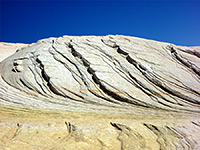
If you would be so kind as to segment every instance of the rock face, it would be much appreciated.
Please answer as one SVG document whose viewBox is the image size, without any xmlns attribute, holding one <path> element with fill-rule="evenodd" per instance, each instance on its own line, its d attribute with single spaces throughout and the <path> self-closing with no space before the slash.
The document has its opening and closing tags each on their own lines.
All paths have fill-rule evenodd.
<svg viewBox="0 0 200 150">
<path fill-rule="evenodd" d="M 7 57 L 13 54 L 13 52 L 14 54 L 16 50 L 23 47 L 27 46 L 27 44 L 15 43 L 8 43 L 0 42 L 0 54 L 1 54 L 0 58 L 0 62 L 6 58 Z"/>
<path fill-rule="evenodd" d="M 8 137 L 7 132 L 0 136 L 2 148 L 9 147 L 14 147 L 16 150 L 16 142 L 20 150 L 23 146 L 35 149 L 110 149 L 134 150 L 153 149 L 200 149 L 200 51 L 198 47 L 189 47 L 177 46 L 172 44 L 125 36 L 114 36 L 110 35 L 102 37 L 91 36 L 83 37 L 75 37 L 65 36 L 58 38 L 52 38 L 41 40 L 34 44 L 28 45 L 18 49 L 15 53 L 1 62 L 0 67 L 1 74 L 0 85 L 0 102 L 3 113 L 10 117 L 14 114 L 18 114 L 18 119 L 14 118 L 12 122 L 9 122 L 6 117 L 1 119 L 3 123 L 8 124 L 12 131 L 10 137 L 4 140 L 5 136 Z M 38 126 L 45 128 L 46 132 L 41 128 L 36 131 L 32 122 L 29 117 L 28 121 L 23 121 L 22 116 L 31 116 L 34 114 L 39 117 L 41 111 L 45 114 L 58 114 L 62 119 L 53 120 L 58 123 L 51 126 L 44 127 L 44 124 L 52 119 L 44 115 L 47 121 L 40 121 L 36 118 L 34 122 L 40 122 Z M 28 135 L 28 125 L 30 129 L 29 138 L 36 136 L 36 132 L 42 135 L 37 137 L 46 141 L 42 144 L 38 142 L 36 137 L 33 141 L 27 140 L 20 144 L 15 141 L 21 141 L 23 136 Z M 63 132 L 63 128 L 64 122 L 68 132 L 67 137 Z M 70 122 L 65 122 L 65 115 L 68 115 Z M 53 135 L 48 139 L 43 139 L 44 135 Z M 20 120 L 24 126 L 15 121 Z M 58 128 L 62 133 L 56 134 Z M 76 113 L 75 118 L 72 114 Z"/>
</svg>

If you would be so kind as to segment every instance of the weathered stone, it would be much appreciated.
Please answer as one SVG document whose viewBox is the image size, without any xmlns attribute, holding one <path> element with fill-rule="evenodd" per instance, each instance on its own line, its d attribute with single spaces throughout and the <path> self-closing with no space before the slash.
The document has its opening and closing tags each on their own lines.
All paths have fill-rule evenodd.
<svg viewBox="0 0 200 150">
<path fill-rule="evenodd" d="M 0 129 L 4 133 L 0 137 L 1 143 L 0 148 L 21 149 L 57 149 L 114 149 L 130 150 L 149 149 L 200 149 L 200 77 L 200 52 L 198 47 L 184 47 L 166 43 L 125 36 L 110 36 L 93 36 L 77 37 L 65 36 L 58 38 L 52 38 L 41 40 L 34 44 L 26 45 L 11 56 L 3 60 L 0 64 L 0 100 L 1 112 L 5 114 L 0 117 L 2 123 Z M 26 120 L 22 119 L 26 115 Z"/>
</svg>

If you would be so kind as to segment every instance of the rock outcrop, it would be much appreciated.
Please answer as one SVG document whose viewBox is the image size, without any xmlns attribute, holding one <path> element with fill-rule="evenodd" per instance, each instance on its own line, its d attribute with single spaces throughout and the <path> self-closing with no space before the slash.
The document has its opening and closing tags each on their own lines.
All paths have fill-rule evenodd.
<svg viewBox="0 0 200 150">
<path fill-rule="evenodd" d="M 4 131 L 5 125 L 9 125 L 9 130 L 4 132 L 0 138 L 2 148 L 8 147 L 10 148 L 18 146 L 20 150 L 23 146 L 33 149 L 107 149 L 137 150 L 150 149 L 172 150 L 170 149 L 200 149 L 200 51 L 198 47 L 189 47 L 177 46 L 172 44 L 125 36 L 89 36 L 77 37 L 65 36 L 58 38 L 52 38 L 41 40 L 34 44 L 26 45 L 16 50 L 14 54 L 3 60 L 0 64 L 0 104 L 5 117 L 1 117 L 2 127 L 0 130 Z M 17 119 L 14 117 L 10 123 L 7 118 L 17 115 Z M 38 142 L 36 138 L 43 139 L 44 143 Z M 46 119 L 47 122 L 39 121 L 41 117 Z M 36 116 L 35 121 L 31 121 L 31 117 Z M 28 116 L 25 122 L 22 116 Z M 55 116 L 60 116 L 60 119 L 54 119 Z M 24 136 L 27 136 L 27 140 L 22 140 Z M 56 123 L 52 126 L 51 119 Z M 31 125 L 36 122 L 40 125 Z M 52 117 L 47 117 L 49 113 Z M 48 138 L 44 139 L 47 134 Z M 21 122 L 17 124 L 17 120 Z M 48 121 L 48 126 L 45 125 Z"/>
<path fill-rule="evenodd" d="M 1 53 L 0 58 L 0 63 L 2 61 L 7 57 L 15 53 L 16 50 L 23 47 L 27 46 L 27 44 L 15 43 L 10 43 L 0 42 L 0 55 Z"/>
</svg>

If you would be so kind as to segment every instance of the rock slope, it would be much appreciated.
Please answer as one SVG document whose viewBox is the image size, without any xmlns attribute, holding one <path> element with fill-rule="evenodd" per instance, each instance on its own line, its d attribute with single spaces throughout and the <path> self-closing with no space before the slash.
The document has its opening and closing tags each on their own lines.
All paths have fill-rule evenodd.
<svg viewBox="0 0 200 150">
<path fill-rule="evenodd" d="M 160 42 L 132 37 L 107 35 L 109 36 L 87 36 L 79 37 L 65 36 L 58 38 L 43 39 L 34 44 L 26 45 L 16 50 L 14 54 L 3 60 L 0 64 L 0 99 L 1 111 L 6 116 L 0 116 L 2 123 L 0 129 L 3 133 L 0 137 L 1 142 L 0 147 L 18 148 L 27 147 L 31 149 L 119 149 L 125 150 L 162 149 L 200 149 L 200 81 L 200 51 L 198 47 L 186 47 Z M 48 116 L 48 114 L 60 116 L 59 120 Z M 22 120 L 24 116 L 28 117 L 26 121 Z M 41 117 L 45 118 L 46 122 L 40 120 Z M 51 119 L 56 123 L 52 126 Z M 43 143 L 39 142 L 38 138 L 43 140 Z M 64 118 L 68 115 L 68 121 Z M 7 118 L 13 118 L 12 122 Z M 45 140 L 45 136 L 50 137 Z M 24 141 L 23 137 L 28 137 Z M 17 118 L 13 117 L 17 114 Z"/>
<path fill-rule="evenodd" d="M 22 101 L 17 98 L 21 99 L 17 93 L 9 96 L 17 97 L 11 103 L 20 105 L 31 106 L 39 104 L 39 107 L 66 109 L 70 109 L 87 110 L 92 111 L 96 109 L 104 111 L 110 110 L 131 111 L 136 107 L 141 108 L 155 108 L 167 110 L 184 111 L 193 111 L 200 112 L 200 102 L 200 51 L 191 48 L 179 47 L 171 44 L 139 39 L 131 37 L 119 36 L 93 37 L 69 37 L 65 37 L 45 39 L 21 49 L 18 49 L 15 54 L 4 60 L 1 64 L 1 76 L 4 81 L 11 86 L 29 95 L 29 99 Z M 35 101 L 34 96 L 40 97 L 41 102 Z"/>
</svg>

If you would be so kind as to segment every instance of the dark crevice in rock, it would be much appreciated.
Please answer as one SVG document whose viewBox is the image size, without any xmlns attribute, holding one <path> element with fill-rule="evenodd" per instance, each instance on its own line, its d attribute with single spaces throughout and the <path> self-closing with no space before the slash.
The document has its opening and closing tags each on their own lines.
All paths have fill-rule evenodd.
<svg viewBox="0 0 200 150">
<path fill-rule="evenodd" d="M 36 59 L 37 64 L 38 63 L 41 70 L 41 74 L 43 78 L 47 83 L 47 85 L 51 91 L 55 94 L 61 96 L 65 96 L 62 94 L 52 85 L 54 83 L 51 83 L 50 78 L 46 73 L 44 67 L 44 66 L 41 61 L 37 58 Z"/>
<path fill-rule="evenodd" d="M 172 52 L 173 52 L 177 51 L 175 49 L 179 50 L 186 53 L 193 55 L 199 58 L 200 58 L 200 52 L 196 51 L 195 48 L 189 49 L 173 48 L 175 47 L 172 46 L 168 46 L 169 50 L 170 48 Z"/>
<path fill-rule="evenodd" d="M 179 80 L 170 75 L 169 74 L 170 78 L 171 78 L 180 83 L 181 85 L 178 84 L 172 81 L 165 79 L 164 80 L 171 85 L 173 85 L 177 87 L 186 91 L 188 91 L 194 93 L 199 96 L 200 96 L 200 93 L 187 86 Z M 155 76 L 159 77 L 160 78 L 164 78 L 158 74 L 154 72 Z"/>
<path fill-rule="evenodd" d="M 200 52 L 194 51 L 193 54 L 199 58 L 200 58 Z"/>
<path fill-rule="evenodd" d="M 34 91 L 35 90 L 37 89 L 32 87 L 29 85 L 30 84 L 23 82 L 25 81 L 20 78 L 21 83 L 26 87 L 29 89 Z M 43 94 L 39 92 L 41 91 L 36 91 L 41 94 Z"/>
<path fill-rule="evenodd" d="M 110 124 L 118 130 L 122 131 L 122 129 L 115 123 L 110 122 Z"/>
<path fill-rule="evenodd" d="M 90 63 L 85 59 L 82 57 L 82 55 L 77 52 L 73 47 L 71 43 L 69 43 L 68 47 L 69 45 L 69 49 L 70 47 L 72 51 L 71 52 L 74 57 L 77 57 L 82 60 L 83 64 L 85 67 L 89 67 Z"/>
<path fill-rule="evenodd" d="M 193 64 L 189 61 L 182 58 L 176 51 L 173 47 L 171 47 L 171 51 L 172 55 L 174 55 L 176 59 L 184 65 L 192 70 L 199 76 L 200 76 L 200 68 L 199 68 L 195 65 Z"/>
<path fill-rule="evenodd" d="M 115 47 L 117 47 L 117 51 L 119 54 L 128 55 L 128 53 L 124 51 L 118 46 Z M 115 48 L 114 46 L 113 48 Z"/>
<path fill-rule="evenodd" d="M 76 94 L 76 93 L 69 90 L 65 88 L 64 87 L 65 90 L 74 95 L 82 99 L 84 99 L 84 97 L 78 94 Z"/>
</svg>

